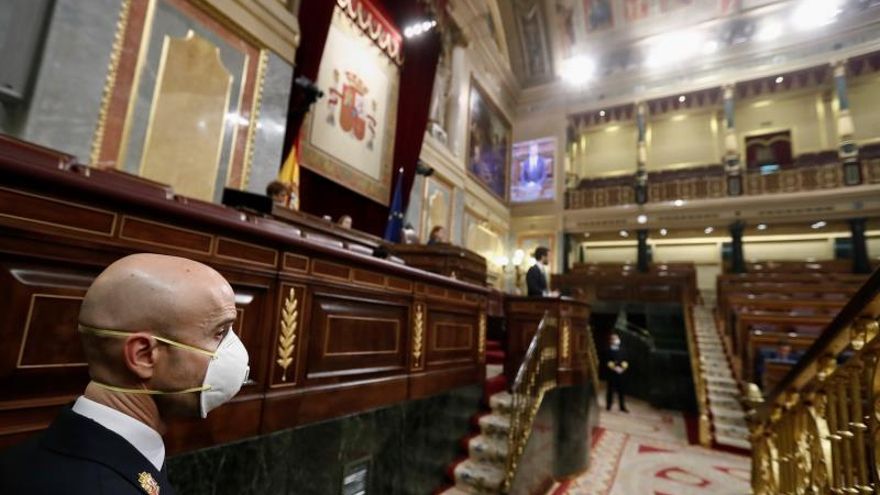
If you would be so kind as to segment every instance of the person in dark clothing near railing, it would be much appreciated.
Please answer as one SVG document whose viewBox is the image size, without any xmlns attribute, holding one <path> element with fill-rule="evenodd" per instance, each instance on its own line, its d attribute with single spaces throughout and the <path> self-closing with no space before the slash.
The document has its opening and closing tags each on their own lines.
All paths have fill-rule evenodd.
<svg viewBox="0 0 880 495">
<path fill-rule="evenodd" d="M 549 260 L 549 251 L 546 247 L 540 246 L 535 249 L 534 256 L 536 263 L 526 272 L 526 279 L 527 293 L 529 297 L 540 297 L 549 295 L 546 271 Z"/>
<path fill-rule="evenodd" d="M 613 395 L 616 391 L 618 397 L 619 410 L 627 414 L 628 411 L 625 404 L 624 388 L 625 374 L 628 368 L 628 364 L 625 354 L 621 348 L 621 341 L 619 335 L 613 333 L 610 338 L 610 343 L 607 356 L 607 366 L 610 371 L 608 375 L 606 393 L 606 410 L 610 411 L 612 406 Z"/>
</svg>

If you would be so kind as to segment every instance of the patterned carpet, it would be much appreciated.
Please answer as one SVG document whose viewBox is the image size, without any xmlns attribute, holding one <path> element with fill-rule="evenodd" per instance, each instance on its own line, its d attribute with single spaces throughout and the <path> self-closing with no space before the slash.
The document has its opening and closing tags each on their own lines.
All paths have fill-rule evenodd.
<svg viewBox="0 0 880 495">
<path fill-rule="evenodd" d="M 591 467 L 584 473 L 575 479 L 556 485 L 548 495 L 740 495 L 749 494 L 750 460 L 745 457 L 688 445 L 684 421 L 680 414 L 656 410 L 644 403 L 627 399 L 630 414 L 602 411 L 599 427 L 593 440 Z"/>
</svg>

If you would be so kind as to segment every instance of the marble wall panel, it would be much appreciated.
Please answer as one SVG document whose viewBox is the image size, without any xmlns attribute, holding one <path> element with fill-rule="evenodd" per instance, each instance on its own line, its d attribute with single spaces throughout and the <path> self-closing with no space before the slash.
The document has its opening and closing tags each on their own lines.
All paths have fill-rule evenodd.
<svg viewBox="0 0 880 495">
<path fill-rule="evenodd" d="M 190 495 L 257 494 L 321 495 L 341 492 L 344 467 L 363 460 L 369 463 L 368 493 L 388 495 L 410 495 L 431 493 L 445 483 L 444 470 L 460 453 L 458 442 L 469 430 L 471 417 L 479 408 L 483 389 L 478 385 L 458 389 L 422 400 L 408 402 L 335 420 L 283 431 L 231 444 L 201 450 L 168 459 L 169 476 L 177 492 Z"/>
<path fill-rule="evenodd" d="M 23 123 L 18 137 L 75 155 L 82 162 L 87 163 L 100 109 L 103 91 L 122 2 L 122 0 L 57 0 L 54 7 L 33 92 L 26 111 L 22 115 Z"/>
<path fill-rule="evenodd" d="M 289 98 L 293 75 L 293 67 L 274 53 L 270 53 L 266 68 L 260 109 L 256 133 L 253 144 L 253 159 L 245 190 L 263 195 L 267 184 L 276 179 L 281 164 L 286 157 L 282 156 L 286 127 Z"/>
</svg>

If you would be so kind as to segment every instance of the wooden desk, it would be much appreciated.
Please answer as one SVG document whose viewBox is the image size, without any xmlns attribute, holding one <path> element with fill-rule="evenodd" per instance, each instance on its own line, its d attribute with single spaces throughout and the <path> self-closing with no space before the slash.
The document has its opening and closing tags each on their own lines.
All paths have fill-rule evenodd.
<svg viewBox="0 0 880 495">
<path fill-rule="evenodd" d="M 585 302 L 565 297 L 542 298 L 518 296 L 505 296 L 505 314 L 507 322 L 505 374 L 512 383 L 530 343 L 537 330 L 538 325 L 545 313 L 558 321 L 558 341 L 556 356 L 558 368 L 557 382 L 561 385 L 580 383 L 590 379 L 590 356 L 594 348 L 591 331 L 589 327 L 590 307 Z"/>
<path fill-rule="evenodd" d="M 81 300 L 96 274 L 120 257 L 140 251 L 185 256 L 212 266 L 227 278 L 235 290 L 238 313 L 236 329 L 249 352 L 252 379 L 230 403 L 213 412 L 206 421 L 173 422 L 165 441 L 170 454 L 227 442 L 422 397 L 481 381 L 484 376 L 487 289 L 307 238 L 300 229 L 270 218 L 251 216 L 223 206 L 174 195 L 168 187 L 122 173 L 87 168 L 76 164 L 72 157 L 0 135 L 0 315 L 0 449 L 46 427 L 59 409 L 80 394 L 89 378 L 75 325 Z"/>
<path fill-rule="evenodd" d="M 486 285 L 487 279 L 487 264 L 486 259 L 474 252 L 458 246 L 445 244 L 422 245 L 410 244 L 389 245 L 388 249 L 393 253 L 404 260 L 407 265 L 472 283 L 478 285 Z"/>
</svg>

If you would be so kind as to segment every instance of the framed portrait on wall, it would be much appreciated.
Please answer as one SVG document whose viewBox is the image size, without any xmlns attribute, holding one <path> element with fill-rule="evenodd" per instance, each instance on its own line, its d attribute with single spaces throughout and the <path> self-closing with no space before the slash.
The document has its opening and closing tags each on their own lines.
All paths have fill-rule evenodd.
<svg viewBox="0 0 880 495">
<path fill-rule="evenodd" d="M 384 205 L 389 204 L 391 187 L 401 59 L 389 54 L 389 50 L 381 48 L 372 36 L 378 32 L 379 39 L 399 41 L 399 33 L 382 23 L 369 2 L 365 0 L 337 1 L 317 76 L 317 86 L 326 93 L 311 109 L 301 131 L 301 165 Z M 356 20 L 362 13 L 367 21 L 365 25 Z M 356 3 L 359 9 L 352 10 Z"/>
<path fill-rule="evenodd" d="M 467 153 L 467 170 L 473 178 L 501 200 L 506 201 L 508 163 L 510 154 L 511 126 L 500 110 L 491 101 L 485 92 L 474 79 L 472 79 L 469 97 L 469 107 Z"/>
<path fill-rule="evenodd" d="M 515 143 L 512 150 L 512 158 L 510 178 L 510 202 L 519 203 L 553 200 L 555 196 L 555 178 L 556 154 L 557 140 L 551 137 Z"/>
</svg>

